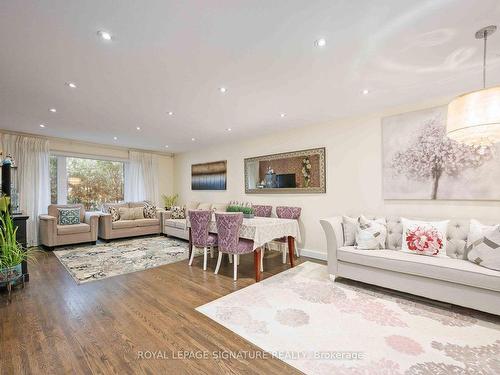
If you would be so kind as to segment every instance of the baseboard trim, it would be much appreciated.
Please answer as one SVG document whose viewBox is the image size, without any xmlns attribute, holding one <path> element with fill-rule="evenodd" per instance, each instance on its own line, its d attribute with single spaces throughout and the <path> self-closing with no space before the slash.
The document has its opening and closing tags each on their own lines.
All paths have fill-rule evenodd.
<svg viewBox="0 0 500 375">
<path fill-rule="evenodd" d="M 325 252 L 321 252 L 317 250 L 307 249 L 303 248 L 299 250 L 300 255 L 302 256 L 325 261 L 327 260 L 327 255 Z"/>
</svg>

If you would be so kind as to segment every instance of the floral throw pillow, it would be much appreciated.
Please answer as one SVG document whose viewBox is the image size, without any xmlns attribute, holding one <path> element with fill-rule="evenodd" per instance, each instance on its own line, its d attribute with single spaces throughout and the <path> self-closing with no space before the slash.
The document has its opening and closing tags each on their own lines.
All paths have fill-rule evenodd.
<svg viewBox="0 0 500 375">
<path fill-rule="evenodd" d="M 171 209 L 171 218 L 174 219 L 186 219 L 184 207 L 177 206 L 173 206 Z"/>
<path fill-rule="evenodd" d="M 369 220 L 363 216 L 360 216 L 358 220 L 356 235 L 356 249 L 365 250 L 373 250 L 384 249 L 387 235 L 386 223 L 385 219 L 381 219 Z"/>
<path fill-rule="evenodd" d="M 404 218 L 402 218 L 403 230 L 402 247 L 402 251 L 414 254 L 422 255 L 446 257 L 446 243 L 447 229 L 449 220 L 443 221 L 432 222 L 412 220 Z"/>
<path fill-rule="evenodd" d="M 144 206 L 143 210 L 144 218 L 153 219 L 155 219 L 157 216 L 157 209 L 155 205 L 148 201 L 144 201 Z"/>
<path fill-rule="evenodd" d="M 114 222 L 118 221 L 120 219 L 120 215 L 118 210 L 117 208 L 113 206 L 109 206 L 108 208 L 108 212 L 111 216 L 111 221 Z"/>
</svg>

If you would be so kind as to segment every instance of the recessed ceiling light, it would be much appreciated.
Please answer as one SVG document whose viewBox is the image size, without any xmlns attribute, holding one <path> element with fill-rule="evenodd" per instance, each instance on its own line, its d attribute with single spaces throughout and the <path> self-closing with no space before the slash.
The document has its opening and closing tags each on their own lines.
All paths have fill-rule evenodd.
<svg viewBox="0 0 500 375">
<path fill-rule="evenodd" d="M 118 139 L 118 137 L 114 136 L 113 139 L 115 141 L 119 140 Z"/>
<path fill-rule="evenodd" d="M 169 116 L 173 116 L 171 115 L 175 114 L 171 111 L 169 111 L 168 114 Z"/>
<path fill-rule="evenodd" d="M 139 131 L 142 129 L 140 128 L 142 127 L 138 126 L 135 128 Z"/>
<path fill-rule="evenodd" d="M 47 126 L 45 124 L 41 124 L 39 125 L 41 128 L 45 128 Z"/>
<path fill-rule="evenodd" d="M 53 113 L 56 113 L 58 111 L 54 108 L 50 108 L 49 111 Z"/>
<path fill-rule="evenodd" d="M 232 130 L 232 128 L 227 128 L 226 130 L 229 132 L 233 131 Z"/>
<path fill-rule="evenodd" d="M 316 46 L 318 47 L 322 47 L 326 46 L 326 39 L 322 38 L 321 38 L 316 41 Z"/>
<path fill-rule="evenodd" d="M 363 95 L 368 95 L 369 94 L 369 90 L 368 89 L 364 89 L 362 92 Z"/>
<path fill-rule="evenodd" d="M 169 146 L 167 145 L 165 145 L 165 148 L 169 148 Z"/>
<path fill-rule="evenodd" d="M 68 82 L 65 84 L 71 88 L 75 88 L 77 87 L 75 83 L 71 82 Z"/>
<path fill-rule="evenodd" d="M 195 138 L 191 138 L 191 141 L 195 141 L 196 139 Z"/>
<path fill-rule="evenodd" d="M 283 118 L 287 115 L 285 113 L 281 113 L 280 116 L 282 118 Z"/>
<path fill-rule="evenodd" d="M 103 31 L 98 31 L 98 36 L 102 37 L 100 38 L 106 41 L 110 41 L 112 38 L 111 34 L 109 32 Z"/>
<path fill-rule="evenodd" d="M 228 90 L 224 87 L 220 87 L 219 90 L 221 93 L 224 93 Z"/>
</svg>

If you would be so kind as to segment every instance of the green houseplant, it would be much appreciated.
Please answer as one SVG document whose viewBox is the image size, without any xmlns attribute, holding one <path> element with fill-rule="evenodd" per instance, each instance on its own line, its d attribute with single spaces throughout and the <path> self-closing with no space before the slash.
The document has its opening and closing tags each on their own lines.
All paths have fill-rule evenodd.
<svg viewBox="0 0 500 375">
<path fill-rule="evenodd" d="M 14 227 L 13 220 L 8 209 L 10 198 L 3 195 L 0 199 L 0 286 L 8 285 L 10 292 L 10 287 L 13 281 L 20 278 L 22 275 L 22 271 L 21 262 L 29 260 L 31 252 L 24 249 L 16 240 L 17 227 Z"/>
<path fill-rule="evenodd" d="M 242 212 L 245 218 L 253 218 L 254 216 L 253 210 L 251 207 L 235 206 L 228 206 L 226 210 L 226 212 Z"/>
<path fill-rule="evenodd" d="M 162 195 L 162 199 L 164 203 L 164 206 L 166 210 L 170 210 L 172 206 L 174 206 L 176 203 L 178 199 L 178 194 L 169 195 L 163 194 Z"/>
</svg>

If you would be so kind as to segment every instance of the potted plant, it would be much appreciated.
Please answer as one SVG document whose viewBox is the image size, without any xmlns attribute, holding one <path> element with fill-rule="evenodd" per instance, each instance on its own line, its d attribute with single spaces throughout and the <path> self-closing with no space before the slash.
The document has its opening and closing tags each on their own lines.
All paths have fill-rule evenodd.
<svg viewBox="0 0 500 375">
<path fill-rule="evenodd" d="M 31 251 L 24 249 L 16 240 L 17 227 L 14 227 L 13 220 L 8 209 L 10 201 L 9 197 L 4 196 L 0 198 L 0 286 L 7 286 L 9 293 L 9 302 L 10 300 L 10 292 L 12 284 L 21 279 L 23 275 L 22 272 L 22 262 L 27 261 L 30 257 Z"/>
<path fill-rule="evenodd" d="M 168 195 L 162 194 L 162 199 L 164 203 L 164 206 L 167 211 L 171 209 L 176 203 L 178 199 L 178 194 Z"/>
<path fill-rule="evenodd" d="M 242 212 L 245 219 L 246 218 L 254 218 L 254 215 L 253 210 L 251 207 L 233 206 L 228 206 L 226 210 L 226 212 Z"/>
</svg>

